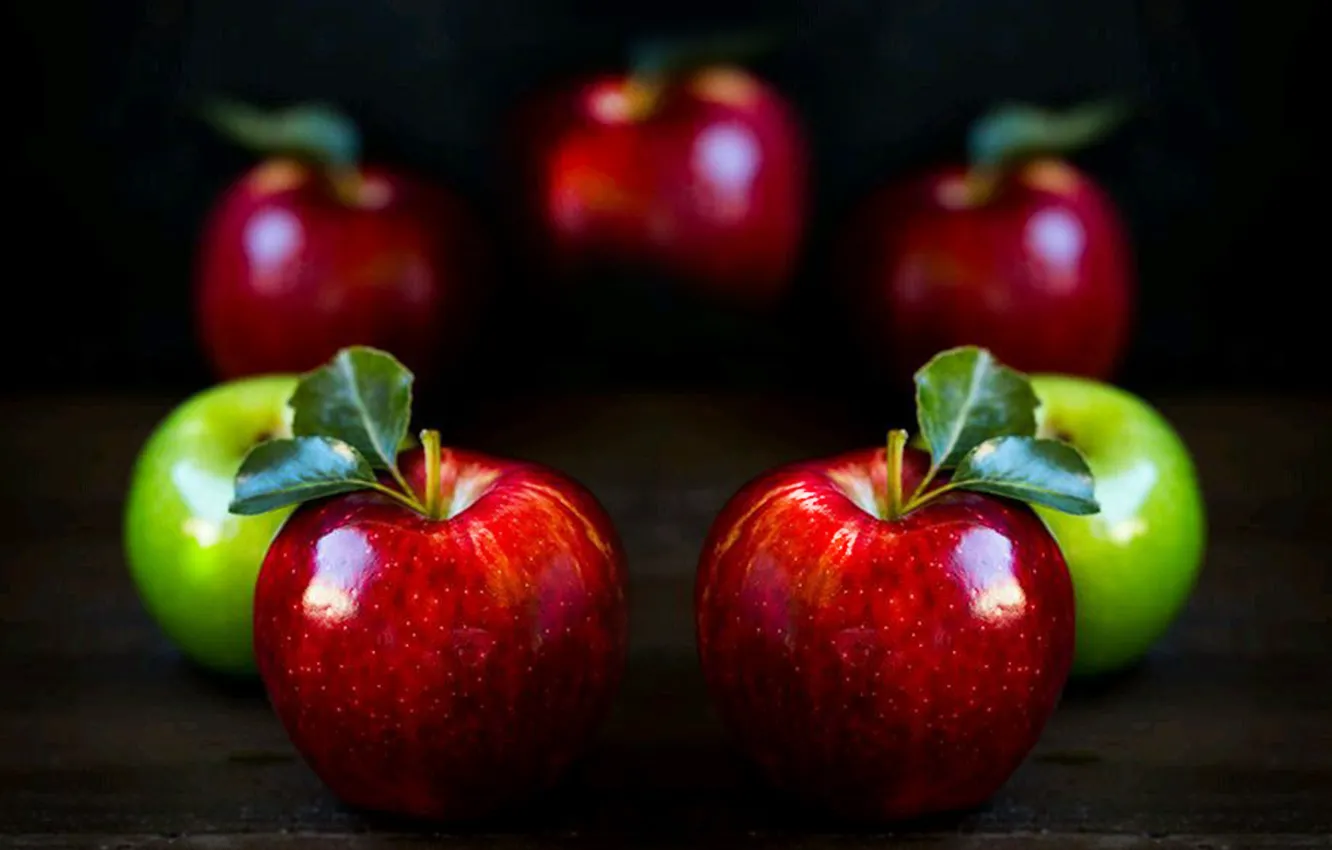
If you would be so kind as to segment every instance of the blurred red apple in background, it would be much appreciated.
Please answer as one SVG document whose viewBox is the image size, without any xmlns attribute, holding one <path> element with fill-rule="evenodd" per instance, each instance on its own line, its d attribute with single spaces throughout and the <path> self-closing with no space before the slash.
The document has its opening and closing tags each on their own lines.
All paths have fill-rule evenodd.
<svg viewBox="0 0 1332 850">
<path fill-rule="evenodd" d="M 360 135 L 347 117 L 324 106 L 304 105 L 267 114 L 241 104 L 221 103 L 211 106 L 206 116 L 231 138 L 269 156 L 227 189 L 213 209 L 200 238 L 195 293 L 196 328 L 208 360 L 219 379 L 270 372 L 301 372 L 318 367 L 342 347 L 357 344 L 377 346 L 393 353 L 425 380 L 460 346 L 476 303 L 484 267 L 479 232 L 462 202 L 445 190 L 409 174 L 382 167 L 360 165 Z"/>
<path fill-rule="evenodd" d="M 1093 142 L 1121 119 L 1122 109 L 1104 101 L 1057 113 L 1026 106 L 1002 106 L 974 125 L 969 139 L 970 166 L 948 165 L 877 191 L 854 217 L 837 259 L 837 275 L 850 317 L 878 366 L 893 379 L 907 378 L 914 367 L 939 350 L 961 345 L 982 345 L 1017 370 L 1052 371 L 1108 380 L 1118 368 L 1130 338 L 1137 283 L 1129 238 L 1112 201 L 1090 177 L 1056 155 Z"/>
<path fill-rule="evenodd" d="M 518 113 L 515 129 L 523 220 L 543 269 L 568 277 L 595 268 L 627 269 L 661 275 L 714 303 L 761 307 L 777 304 L 788 288 L 800 252 L 805 216 L 807 166 L 805 141 L 795 113 L 781 94 L 743 68 L 701 57 L 717 53 L 702 43 L 655 50 L 630 70 L 575 80 L 530 101 Z"/>
</svg>

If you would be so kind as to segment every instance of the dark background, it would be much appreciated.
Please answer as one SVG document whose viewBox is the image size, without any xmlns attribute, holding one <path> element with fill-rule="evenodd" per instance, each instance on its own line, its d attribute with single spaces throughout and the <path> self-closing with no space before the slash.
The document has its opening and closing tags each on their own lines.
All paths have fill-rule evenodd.
<svg viewBox="0 0 1332 850">
<path fill-rule="evenodd" d="M 1241 3 L 1171 0 L 787 0 L 743 3 L 712 0 L 630 3 L 518 0 L 121 0 L 111 3 L 28 0 L 8 6 L 21 71 L 9 77 L 19 148 L 8 196 L 20 223 L 11 225 L 4 346 L 14 346 L 10 385 L 184 390 L 209 380 L 189 324 L 189 273 L 195 233 L 212 199 L 254 160 L 188 116 L 187 103 L 215 91 L 272 103 L 318 97 L 337 101 L 361 122 L 369 157 L 397 161 L 454 185 L 490 217 L 502 211 L 497 135 L 506 110 L 532 87 L 580 70 L 616 65 L 636 38 L 766 23 L 784 24 L 795 36 L 755 67 L 788 94 L 806 119 L 815 154 L 815 208 L 801 293 L 817 300 L 821 251 L 847 207 L 877 183 L 931 161 L 959 155 L 964 124 L 993 100 L 1019 98 L 1059 105 L 1115 91 L 1135 99 L 1139 116 L 1106 143 L 1075 157 L 1119 202 L 1136 241 L 1141 278 L 1141 316 L 1122 382 L 1141 388 L 1289 387 L 1319 382 L 1323 367 L 1313 347 L 1324 326 L 1325 168 L 1314 152 L 1314 58 L 1316 0 Z M 726 332 L 683 348 L 656 377 L 822 386 L 851 362 L 835 324 L 805 320 L 799 310 L 768 329 Z M 549 380 L 579 379 L 580 371 L 549 366 Z"/>
</svg>

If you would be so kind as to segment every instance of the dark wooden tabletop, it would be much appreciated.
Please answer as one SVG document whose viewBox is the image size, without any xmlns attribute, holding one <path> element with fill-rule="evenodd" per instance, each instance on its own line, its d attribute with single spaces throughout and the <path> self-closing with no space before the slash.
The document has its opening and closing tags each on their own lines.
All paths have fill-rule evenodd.
<svg viewBox="0 0 1332 850">
<path fill-rule="evenodd" d="M 537 847 L 863 848 L 887 846 L 1124 848 L 1328 846 L 1332 823 L 1332 537 L 1330 401 L 1254 398 L 1154 398 L 1193 446 L 1206 490 L 1212 534 L 1201 583 L 1184 616 L 1143 666 L 1116 680 L 1070 690 L 1033 754 L 988 806 L 972 812 L 890 833 L 844 827 L 774 799 L 732 750 L 704 696 L 692 646 L 690 593 L 695 556 L 712 514 L 743 480 L 771 464 L 869 441 L 875 431 L 791 400 L 698 396 L 620 396 L 541 402 L 513 416 L 480 417 L 466 437 L 477 447 L 556 464 L 590 485 L 615 517 L 631 555 L 632 643 L 629 671 L 615 711 L 594 749 L 559 788 L 526 812 L 486 825 L 436 832 L 351 811 L 337 804 L 295 754 L 259 691 L 221 685 L 181 663 L 137 603 L 121 554 L 120 503 L 133 454 L 172 399 L 91 397 L 11 399 L 0 404 L 0 558 L 0 845 L 38 848 L 77 847 L 302 848 L 360 846 Z"/>
</svg>

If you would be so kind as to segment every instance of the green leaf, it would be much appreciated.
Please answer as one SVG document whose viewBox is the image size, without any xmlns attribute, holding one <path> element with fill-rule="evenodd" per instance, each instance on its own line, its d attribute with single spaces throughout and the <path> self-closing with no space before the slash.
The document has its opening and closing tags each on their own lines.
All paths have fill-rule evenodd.
<svg viewBox="0 0 1332 850">
<path fill-rule="evenodd" d="M 389 353 L 369 347 L 356 346 L 342 349 L 328 364 L 303 376 L 289 403 L 294 410 L 293 431 L 294 436 L 322 436 L 335 438 L 351 445 L 377 469 L 395 469 L 397 454 L 407 438 L 411 413 L 413 374 Z"/>
<path fill-rule="evenodd" d="M 1023 436 L 1006 436 L 989 439 L 978 445 L 960 461 L 951 478 L 950 487 L 1008 497 L 1078 515 L 1094 514 L 1101 510 L 1094 496 L 1094 484 L 1091 472 L 1081 454 L 1071 446 L 1061 441 Z"/>
<path fill-rule="evenodd" d="M 969 132 L 967 143 L 969 160 L 974 165 L 984 167 L 1001 167 L 1021 159 L 1044 155 L 1067 155 L 1102 139 L 1126 120 L 1130 112 L 1128 102 L 1119 98 L 1106 98 L 1080 104 L 1062 111 L 1021 103 L 1002 103 L 974 123 Z"/>
<path fill-rule="evenodd" d="M 348 116 L 330 105 L 321 103 L 306 103 L 273 110 L 263 110 L 242 102 L 226 99 L 217 99 L 204 103 L 199 110 L 202 118 L 238 144 L 258 153 L 270 155 L 288 155 L 332 166 L 350 167 L 356 164 L 361 152 L 361 142 L 359 130 Z"/>
<path fill-rule="evenodd" d="M 920 431 L 930 449 L 933 467 L 949 468 L 984 440 L 1000 436 L 1031 436 L 1035 434 L 1038 399 L 1026 376 L 997 362 L 988 350 L 968 345 L 938 353 L 915 374 L 917 414 Z"/>
<path fill-rule="evenodd" d="M 744 63 L 773 52 L 791 36 L 787 30 L 772 25 L 739 30 L 709 33 L 705 35 L 665 37 L 641 42 L 634 47 L 629 63 L 634 74 L 645 77 L 670 76 L 711 65 Z"/>
<path fill-rule="evenodd" d="M 237 474 L 234 499 L 229 509 L 232 513 L 244 515 L 260 514 L 282 507 L 325 496 L 369 488 L 377 484 L 375 472 L 363 456 L 347 443 L 333 438 L 308 436 L 288 439 L 269 440 L 257 445 L 248 453 Z"/>
</svg>

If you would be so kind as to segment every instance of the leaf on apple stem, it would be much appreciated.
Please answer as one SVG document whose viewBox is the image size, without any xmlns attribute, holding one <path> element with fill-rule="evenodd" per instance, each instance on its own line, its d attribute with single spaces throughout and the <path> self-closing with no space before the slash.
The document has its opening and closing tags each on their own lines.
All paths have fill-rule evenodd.
<svg viewBox="0 0 1332 850">
<path fill-rule="evenodd" d="M 1035 434 L 1038 400 L 1029 382 L 1020 373 L 998 363 L 988 350 L 970 345 L 938 353 L 915 373 L 917 416 L 921 434 L 929 447 L 934 467 L 941 468 L 951 467 L 983 440 L 998 436 L 1030 436 Z"/>
<path fill-rule="evenodd" d="M 690 38 L 684 37 L 652 39 L 641 43 L 634 49 L 630 58 L 630 66 L 633 74 L 641 78 L 664 78 L 712 64 L 746 62 L 771 51 L 784 40 L 784 33 L 776 27 L 763 27 Z"/>
<path fill-rule="evenodd" d="M 999 363 L 988 350 L 975 346 L 964 346 L 938 353 L 915 374 L 918 425 L 924 448 L 931 454 L 930 466 L 908 499 L 901 499 L 901 480 L 892 470 L 900 470 L 904 439 L 890 439 L 887 451 L 889 493 L 884 501 L 886 518 L 896 518 L 949 491 L 968 490 L 1011 498 L 1075 514 L 1098 513 L 1092 476 L 1084 459 L 1074 447 L 1058 440 L 1038 438 L 1036 416 L 1039 400 L 1026 375 Z M 952 470 L 948 482 L 930 489 L 940 472 Z"/>
<path fill-rule="evenodd" d="M 236 477 L 234 498 L 229 508 L 231 513 L 243 515 L 261 514 L 282 507 L 325 496 L 375 487 L 378 483 L 375 472 L 369 463 L 354 447 L 343 441 L 328 437 L 303 436 L 265 441 L 252 448 L 244 460 Z"/>
<path fill-rule="evenodd" d="M 361 154 L 361 140 L 359 130 L 348 116 L 331 106 L 323 103 L 307 103 L 269 111 L 231 99 L 216 99 L 204 103 L 199 110 L 202 118 L 237 143 L 262 154 L 284 155 L 339 168 L 349 168 L 357 163 Z"/>
<path fill-rule="evenodd" d="M 292 429 L 295 436 L 331 436 L 350 444 L 377 469 L 394 470 L 399 450 L 408 442 L 414 375 L 390 353 L 367 347 L 356 346 L 343 349 L 327 364 L 303 376 L 289 402 L 294 412 Z"/>
<path fill-rule="evenodd" d="M 1024 103 L 1005 103 L 996 107 L 973 124 L 968 134 L 967 149 L 971 165 L 980 168 L 1002 169 L 1014 162 L 1035 156 L 1065 154 L 1084 147 L 1097 141 L 1121 124 L 1129 115 L 1128 104 L 1121 99 L 1107 98 L 1081 104 L 1066 110 L 1059 111 Z"/>
<path fill-rule="evenodd" d="M 986 440 L 971 450 L 958 464 L 949 482 L 952 487 L 1004 496 L 1078 515 L 1093 514 L 1099 512 L 1092 475 L 1083 457 L 1071 446 L 1058 440 L 1019 436 L 1004 436 Z"/>
<path fill-rule="evenodd" d="M 417 445 L 409 432 L 414 375 L 390 353 L 361 345 L 341 349 L 328 363 L 303 375 L 287 404 L 293 409 L 292 438 L 267 441 L 257 446 L 248 454 L 237 476 L 232 513 L 261 513 L 280 507 L 330 495 L 366 489 L 377 491 L 424 515 L 438 519 L 438 499 L 425 505 L 403 476 L 396 461 L 400 452 Z M 428 467 L 439 464 L 438 439 L 426 446 Z M 380 471 L 390 473 L 392 482 L 379 480 Z"/>
</svg>

